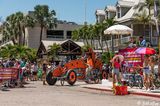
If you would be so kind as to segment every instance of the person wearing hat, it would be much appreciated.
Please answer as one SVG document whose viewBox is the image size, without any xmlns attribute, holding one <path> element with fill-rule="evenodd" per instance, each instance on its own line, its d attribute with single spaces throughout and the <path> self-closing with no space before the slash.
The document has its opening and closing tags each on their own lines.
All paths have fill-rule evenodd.
<svg viewBox="0 0 160 106">
<path fill-rule="evenodd" d="M 112 69 L 113 67 L 112 71 L 113 85 L 114 88 L 114 84 L 117 82 L 120 82 L 120 72 L 121 64 L 120 59 L 121 58 L 117 57 L 113 59 L 112 59 L 111 63 L 112 61 Z"/>
</svg>

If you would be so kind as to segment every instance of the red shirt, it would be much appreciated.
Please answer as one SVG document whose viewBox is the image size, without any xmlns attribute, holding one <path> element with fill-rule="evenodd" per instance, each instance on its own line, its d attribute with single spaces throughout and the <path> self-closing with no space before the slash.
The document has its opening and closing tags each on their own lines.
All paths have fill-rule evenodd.
<svg viewBox="0 0 160 106">
<path fill-rule="evenodd" d="M 119 63 L 115 61 L 114 64 L 114 68 L 120 68 L 120 63 Z"/>
</svg>

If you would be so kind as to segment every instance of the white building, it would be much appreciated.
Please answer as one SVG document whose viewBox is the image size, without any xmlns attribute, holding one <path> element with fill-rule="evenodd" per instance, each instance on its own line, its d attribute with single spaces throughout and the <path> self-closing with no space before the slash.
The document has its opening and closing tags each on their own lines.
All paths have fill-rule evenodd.
<svg viewBox="0 0 160 106">
<path fill-rule="evenodd" d="M 81 25 L 78 25 L 74 23 L 68 22 L 58 22 L 57 27 L 53 29 L 44 29 L 43 32 L 42 36 L 42 40 L 57 41 L 63 41 L 67 39 L 71 39 L 71 35 L 72 31 L 81 27 Z M 38 26 L 36 26 L 33 28 L 26 28 L 27 46 L 32 48 L 36 48 L 37 49 L 40 45 L 40 26 L 36 25 Z"/>
<path fill-rule="evenodd" d="M 145 0 L 118 0 L 116 4 L 113 6 L 105 6 L 107 7 L 103 10 L 100 11 L 105 11 L 106 14 L 100 15 L 97 13 L 101 10 L 96 11 L 97 22 L 102 22 L 105 16 L 105 19 L 112 18 L 114 18 L 117 24 L 123 24 L 128 26 L 132 28 L 134 32 L 133 31 L 133 36 L 144 36 L 144 32 L 145 32 L 145 36 L 146 40 L 151 42 L 153 45 L 157 45 L 158 41 L 157 42 L 156 32 L 156 28 L 155 24 L 147 25 L 149 24 L 145 25 L 145 31 L 143 28 L 143 24 L 138 22 L 134 22 L 135 14 L 140 13 L 138 10 L 140 8 L 135 8 L 138 4 L 143 3 L 145 3 Z M 154 14 L 154 10 L 152 9 L 155 7 L 150 7 L 152 8 L 151 13 L 152 14 Z M 147 9 L 146 7 L 147 15 L 149 12 L 148 7 Z M 152 16 L 152 20 L 154 17 L 155 16 Z"/>
</svg>

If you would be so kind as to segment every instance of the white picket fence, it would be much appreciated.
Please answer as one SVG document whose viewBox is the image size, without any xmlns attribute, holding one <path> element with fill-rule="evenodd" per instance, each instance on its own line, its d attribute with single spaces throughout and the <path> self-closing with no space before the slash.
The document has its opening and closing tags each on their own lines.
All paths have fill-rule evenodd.
<svg viewBox="0 0 160 106">
<path fill-rule="evenodd" d="M 123 44 L 126 42 L 128 42 L 130 40 L 130 36 L 126 37 L 122 37 L 120 40 L 120 43 Z M 116 48 L 117 48 L 119 44 L 119 40 L 118 39 L 114 39 L 113 43 L 113 47 Z M 94 43 L 94 45 L 96 49 L 100 49 L 100 46 L 98 40 L 95 40 Z M 110 40 L 105 41 L 107 42 L 108 46 L 108 48 L 110 48 L 111 50 L 112 46 L 112 41 Z M 103 43 L 103 48 L 106 49 L 107 47 L 106 43 L 105 42 L 104 40 Z"/>
</svg>

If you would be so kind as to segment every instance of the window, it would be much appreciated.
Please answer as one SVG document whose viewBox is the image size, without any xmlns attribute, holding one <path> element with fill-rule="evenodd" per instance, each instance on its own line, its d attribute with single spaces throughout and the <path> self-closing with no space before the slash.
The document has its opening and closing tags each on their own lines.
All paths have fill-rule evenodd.
<svg viewBox="0 0 160 106">
<path fill-rule="evenodd" d="M 157 8 L 157 14 L 159 14 L 160 13 L 160 9 L 159 5 L 160 5 L 158 1 L 159 0 L 157 0 L 156 4 Z"/>
<path fill-rule="evenodd" d="M 72 33 L 72 31 L 67 31 L 67 39 L 71 39 Z"/>
<path fill-rule="evenodd" d="M 109 17 L 108 10 L 106 13 L 106 17 L 108 20 Z"/>
<path fill-rule="evenodd" d="M 120 18 L 121 17 L 120 14 L 121 14 L 120 11 L 120 7 L 117 7 L 117 17 Z"/>
<path fill-rule="evenodd" d="M 62 30 L 47 30 L 47 38 L 59 38 L 63 39 L 64 37 L 64 31 Z"/>
</svg>

